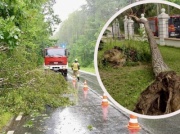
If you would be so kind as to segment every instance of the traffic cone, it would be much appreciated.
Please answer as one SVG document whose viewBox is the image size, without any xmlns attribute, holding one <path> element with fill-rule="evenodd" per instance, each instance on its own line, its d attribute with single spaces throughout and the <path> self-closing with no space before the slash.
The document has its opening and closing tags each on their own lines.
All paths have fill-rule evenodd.
<svg viewBox="0 0 180 134">
<path fill-rule="evenodd" d="M 83 90 L 84 94 L 84 98 L 86 99 L 88 90 L 88 87 L 85 79 Z"/>
<path fill-rule="evenodd" d="M 130 118 L 128 126 L 127 126 L 129 130 L 130 134 L 137 134 L 141 128 L 139 124 L 138 123 L 137 117 L 133 115 L 130 115 Z"/>
<path fill-rule="evenodd" d="M 74 89 L 76 86 L 76 78 L 77 77 L 73 76 L 72 82 L 73 84 Z"/>
<path fill-rule="evenodd" d="M 104 94 L 103 93 L 102 103 L 101 104 L 103 112 L 103 119 L 106 120 L 107 119 L 108 109 L 109 104 L 107 98 L 108 97 Z"/>
</svg>

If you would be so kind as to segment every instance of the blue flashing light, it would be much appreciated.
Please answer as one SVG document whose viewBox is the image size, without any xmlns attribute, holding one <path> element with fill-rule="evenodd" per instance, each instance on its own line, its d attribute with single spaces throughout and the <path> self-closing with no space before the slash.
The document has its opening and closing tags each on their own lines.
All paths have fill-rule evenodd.
<svg viewBox="0 0 180 134">
<path fill-rule="evenodd" d="M 61 42 L 60 47 L 65 48 L 66 48 L 66 44 L 64 43 L 62 43 Z"/>
</svg>

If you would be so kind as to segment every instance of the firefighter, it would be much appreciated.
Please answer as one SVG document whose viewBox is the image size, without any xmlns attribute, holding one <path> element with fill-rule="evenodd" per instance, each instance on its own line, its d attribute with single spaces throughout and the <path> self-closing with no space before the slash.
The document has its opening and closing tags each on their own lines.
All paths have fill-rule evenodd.
<svg viewBox="0 0 180 134">
<path fill-rule="evenodd" d="M 80 64 L 79 64 L 77 59 L 75 59 L 75 60 L 71 66 L 72 70 L 73 70 L 73 74 L 78 80 L 79 82 L 79 74 Z"/>
</svg>

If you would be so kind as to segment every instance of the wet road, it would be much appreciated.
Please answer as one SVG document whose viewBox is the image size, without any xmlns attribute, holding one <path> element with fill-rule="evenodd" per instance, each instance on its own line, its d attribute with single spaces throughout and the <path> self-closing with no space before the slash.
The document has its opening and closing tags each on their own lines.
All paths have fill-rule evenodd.
<svg viewBox="0 0 180 134">
<path fill-rule="evenodd" d="M 95 75 L 87 74 L 81 72 L 81 80 L 77 86 L 74 90 L 77 90 L 77 94 L 69 95 L 70 98 L 76 102 L 76 105 L 68 107 L 61 107 L 53 110 L 47 108 L 46 113 L 41 115 L 37 117 L 23 117 L 21 121 L 14 121 L 8 130 L 13 130 L 15 134 L 111 134 L 129 134 L 127 127 L 129 120 L 129 115 L 126 114 L 112 105 L 110 105 L 108 111 L 109 111 L 108 115 L 107 120 L 103 120 L 101 104 L 102 99 L 100 97 L 103 93 L 98 83 Z M 165 119 L 158 120 L 138 119 L 139 123 L 142 128 L 138 134 L 180 134 L 180 117 L 178 114 L 177 116 Z M 83 90 L 83 83 L 86 79 L 89 89 L 86 100 L 84 97 Z M 72 79 L 70 74 L 67 79 L 70 86 L 72 86 Z M 27 121 L 31 127 L 27 128 Z M 26 121 L 26 128 L 25 126 Z M 33 122 L 33 127 L 32 125 Z"/>
<path fill-rule="evenodd" d="M 145 127 L 153 134 L 180 134 L 180 114 L 167 118 L 163 119 L 158 119 L 154 120 L 150 119 L 140 119 L 139 117 L 139 123 Z"/>
</svg>

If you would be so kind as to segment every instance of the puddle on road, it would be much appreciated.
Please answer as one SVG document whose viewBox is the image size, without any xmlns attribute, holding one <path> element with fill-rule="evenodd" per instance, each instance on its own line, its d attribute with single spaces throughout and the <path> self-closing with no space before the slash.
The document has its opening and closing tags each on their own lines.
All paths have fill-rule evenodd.
<svg viewBox="0 0 180 134">
<path fill-rule="evenodd" d="M 56 114 L 58 114 L 55 120 L 59 120 L 57 121 L 53 121 L 53 120 L 52 118 L 52 122 L 56 122 L 55 123 L 53 127 L 53 133 L 56 134 L 76 134 L 85 133 L 87 130 L 83 128 L 81 124 L 82 124 L 80 120 L 79 119 L 74 117 L 74 115 L 70 112 L 68 108 L 66 108 L 61 111 L 63 112 L 59 112 Z"/>
</svg>

